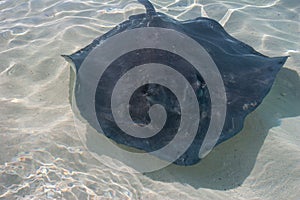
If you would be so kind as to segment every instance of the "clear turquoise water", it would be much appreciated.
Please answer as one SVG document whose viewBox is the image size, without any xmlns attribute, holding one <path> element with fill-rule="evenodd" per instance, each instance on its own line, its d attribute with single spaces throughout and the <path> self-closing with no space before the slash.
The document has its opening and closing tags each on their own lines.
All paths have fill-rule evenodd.
<svg viewBox="0 0 300 200">
<path fill-rule="evenodd" d="M 194 18 L 201 15 L 212 18 L 220 22 L 230 34 L 252 46 L 257 50 L 269 56 L 290 55 L 284 68 L 279 74 L 271 92 L 260 107 L 247 118 L 244 130 L 239 135 L 219 146 L 199 164 L 189 167 L 170 166 L 157 172 L 145 174 L 133 173 L 129 166 L 122 166 L 122 172 L 107 166 L 119 164 L 115 160 L 102 156 L 97 159 L 89 153 L 82 143 L 75 128 L 71 107 L 69 101 L 69 66 L 59 55 L 70 54 L 88 44 L 95 38 L 103 34 L 133 14 L 144 12 L 144 8 L 135 1 L 89 1 L 71 0 L 67 1 L 49 0 L 45 1 L 35 0 L 0 0 L 0 199 L 157 199 L 262 199 L 266 200 L 299 199 L 300 171 L 300 82 L 299 78 L 300 66 L 300 22 L 299 18 L 300 4 L 297 0 L 236 1 L 232 0 L 213 1 L 188 1 L 152 0 L 158 10 L 181 20 Z"/>
</svg>

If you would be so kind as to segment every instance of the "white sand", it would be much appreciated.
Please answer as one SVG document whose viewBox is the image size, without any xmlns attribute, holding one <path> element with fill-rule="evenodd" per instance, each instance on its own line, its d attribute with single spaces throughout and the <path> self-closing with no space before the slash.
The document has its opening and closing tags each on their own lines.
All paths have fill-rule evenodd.
<svg viewBox="0 0 300 200">
<path fill-rule="evenodd" d="M 71 53 L 90 43 L 94 38 L 104 33 L 134 13 L 144 12 L 143 7 L 134 1 L 67 1 L 49 0 L 45 1 L 35 0 L 0 0 L 0 199 L 48 199 L 52 198 L 81 199 L 96 197 L 100 199 L 226 199 L 279 200 L 284 199 L 295 200 L 300 199 L 299 187 L 300 183 L 300 54 L 300 3 L 296 0 L 269 0 L 261 1 L 239 0 L 218 1 L 201 0 L 194 4 L 186 3 L 191 1 L 181 1 L 177 2 L 152 0 L 160 11 L 175 16 L 179 19 L 188 19 L 203 15 L 220 21 L 229 33 L 252 46 L 259 51 L 270 56 L 291 55 L 279 74 L 272 90 L 259 108 L 247 118 L 243 131 L 235 137 L 219 146 L 197 165 L 189 167 L 170 166 L 160 171 L 143 175 L 126 172 L 127 166 L 122 173 L 104 165 L 110 160 L 104 157 L 101 163 L 92 157 L 83 146 L 76 132 L 68 99 L 69 81 L 69 65 L 58 55 Z"/>
</svg>

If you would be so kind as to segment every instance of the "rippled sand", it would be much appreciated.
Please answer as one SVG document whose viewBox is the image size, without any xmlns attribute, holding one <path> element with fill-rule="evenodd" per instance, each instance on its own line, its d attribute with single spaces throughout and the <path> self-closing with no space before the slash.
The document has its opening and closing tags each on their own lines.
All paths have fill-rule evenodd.
<svg viewBox="0 0 300 200">
<path fill-rule="evenodd" d="M 238 0 L 161 1 L 152 0 L 160 12 L 164 12 L 178 19 L 190 19 L 202 15 L 218 20 L 230 34 L 249 44 L 259 51 L 269 56 L 290 55 L 288 61 L 280 73 L 271 92 L 260 107 L 247 118 L 244 130 L 239 135 L 217 147 L 212 153 L 197 165 L 190 167 L 172 166 L 154 173 L 142 174 L 131 173 L 129 168 L 125 166 L 122 172 L 111 169 L 106 164 L 114 161 L 104 157 L 101 162 L 93 158 L 83 146 L 75 129 L 70 105 L 68 100 L 69 84 L 69 66 L 59 55 L 70 54 L 88 44 L 96 37 L 104 33 L 133 14 L 144 12 L 144 8 L 132 0 L 89 1 L 69 0 L 64 1 L 52 0 L 43 1 L 37 0 L 0 0 L 0 199 L 141 199 L 226 199 L 279 200 L 284 199 L 295 200 L 300 198 L 300 82 L 299 78 L 300 68 L 300 25 L 299 21 L 300 3 L 296 0 L 266 0 L 262 1 Z"/>
</svg>

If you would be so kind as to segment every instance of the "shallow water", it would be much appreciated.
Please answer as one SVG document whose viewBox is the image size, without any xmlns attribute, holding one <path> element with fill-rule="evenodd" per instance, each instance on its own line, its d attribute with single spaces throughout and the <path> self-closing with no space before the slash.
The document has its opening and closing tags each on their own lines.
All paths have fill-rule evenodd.
<svg viewBox="0 0 300 200">
<path fill-rule="evenodd" d="M 170 166 L 157 172 L 144 174 L 132 173 L 129 167 L 123 166 L 124 171 L 116 171 L 106 165 L 115 162 L 106 156 L 97 160 L 85 149 L 75 129 L 71 107 L 69 101 L 69 66 L 60 55 L 72 53 L 90 43 L 93 39 L 106 32 L 135 13 L 144 13 L 144 7 L 132 0 L 111 1 L 49 0 L 45 1 L 35 0 L 0 0 L 0 177 L 0 199 L 149 199 L 268 199 L 272 200 L 288 199 L 295 200 L 300 198 L 300 192 L 298 188 L 300 184 L 300 92 L 300 35 L 300 3 L 296 0 L 284 0 L 244 1 L 230 0 L 217 1 L 199 0 L 164 1 L 152 0 L 158 10 L 181 20 L 194 18 L 201 15 L 210 17 L 220 22 L 230 34 L 252 46 L 257 50 L 269 56 L 289 55 L 290 57 L 278 76 L 271 92 L 260 107 L 247 118 L 243 131 L 237 136 L 215 148 L 208 156 L 197 165 L 189 167 Z"/>
</svg>

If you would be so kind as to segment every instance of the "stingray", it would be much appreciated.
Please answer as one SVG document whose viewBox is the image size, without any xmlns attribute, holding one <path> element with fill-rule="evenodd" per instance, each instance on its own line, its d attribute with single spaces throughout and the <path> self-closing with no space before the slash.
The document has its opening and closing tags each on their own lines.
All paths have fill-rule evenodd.
<svg viewBox="0 0 300 200">
<path fill-rule="evenodd" d="M 177 97 L 170 88 L 160 84 L 150 82 L 137 88 L 130 94 L 128 110 L 131 120 L 122 122 L 123 127 L 130 123 L 143 128 L 150 124 L 154 116 L 164 122 L 159 132 L 148 137 L 140 137 L 128 133 L 115 122 L 115 116 L 112 110 L 112 103 L 113 91 L 118 81 L 130 70 L 137 66 L 148 67 L 150 71 L 161 65 L 168 66 L 184 77 L 190 85 L 195 94 L 199 110 L 195 109 L 199 115 L 199 121 L 190 118 L 190 123 L 196 123 L 198 127 L 189 145 L 182 153 L 172 160 L 167 152 L 176 152 L 182 143 L 172 144 L 168 151 L 153 154 L 161 159 L 172 162 L 178 165 L 193 165 L 200 161 L 211 150 L 203 151 L 209 144 L 213 147 L 233 137 L 242 130 L 245 118 L 259 106 L 270 90 L 277 74 L 286 61 L 288 57 L 268 57 L 258 52 L 248 45 L 230 36 L 218 22 L 212 19 L 200 17 L 191 20 L 179 21 L 155 10 L 154 6 L 148 0 L 138 0 L 146 9 L 146 13 L 134 15 L 105 34 L 97 38 L 90 44 L 71 55 L 62 55 L 72 66 L 71 90 L 75 102 L 70 102 L 77 106 L 82 117 L 101 134 L 120 144 L 150 153 L 158 150 L 171 143 L 179 129 L 184 117 L 182 106 Z M 190 61 L 175 52 L 181 52 L 188 56 L 199 52 L 194 47 L 185 45 L 184 41 L 169 51 L 165 48 L 153 48 L 162 44 L 159 34 L 155 34 L 155 30 L 160 30 L 173 38 L 172 33 L 177 32 L 180 36 L 178 41 L 169 40 L 168 42 L 178 42 L 185 37 L 190 41 L 192 40 L 204 49 L 209 59 L 194 54 L 194 60 Z M 223 86 L 223 90 L 226 109 L 220 107 L 220 113 L 225 111 L 224 120 L 215 120 L 212 116 L 219 116 L 218 104 L 214 107 L 212 97 L 220 98 Z M 213 69 L 210 65 L 216 66 L 222 81 L 221 87 L 216 86 L 207 76 Z M 155 115 L 151 114 L 150 109 L 156 105 L 164 106 L 165 114 Z M 135 39 L 146 43 L 149 47 L 144 47 L 139 41 L 136 45 L 140 45 L 141 49 L 125 49 L 123 48 L 134 43 Z M 86 61 L 88 57 L 96 63 L 97 69 L 84 69 L 91 61 Z M 204 63 L 204 74 L 197 70 L 193 63 Z M 217 132 L 208 137 L 208 130 L 220 125 L 221 129 Z M 173 78 L 169 73 L 157 72 L 157 76 L 164 75 L 171 82 Z M 115 60 L 107 63 L 107 56 L 114 56 L 114 52 L 119 53 Z M 104 55 L 98 55 L 93 51 L 103 47 L 109 51 L 99 51 Z M 119 37 L 118 43 L 110 44 L 113 37 Z M 127 84 L 144 78 L 136 76 L 136 80 L 131 79 Z M 102 70 L 100 78 L 93 70 Z M 91 79 L 97 79 L 96 86 L 92 86 Z M 93 92 L 92 99 L 85 100 L 89 96 L 89 92 Z M 212 87 L 217 91 L 209 91 L 208 82 Z M 117 36 L 127 32 L 126 38 Z M 155 63 L 154 67 L 149 67 L 149 63 Z M 166 116 L 165 120 L 161 119 L 161 115 Z M 89 90 L 89 86 L 95 88 L 95 90 Z M 144 34 L 144 38 L 140 38 L 140 34 Z M 216 123 L 211 128 L 210 123 Z M 91 112 L 97 113 L 92 116 Z M 127 91 L 123 91 L 127 96 Z M 185 137 L 181 137 L 182 142 Z"/>
</svg>

